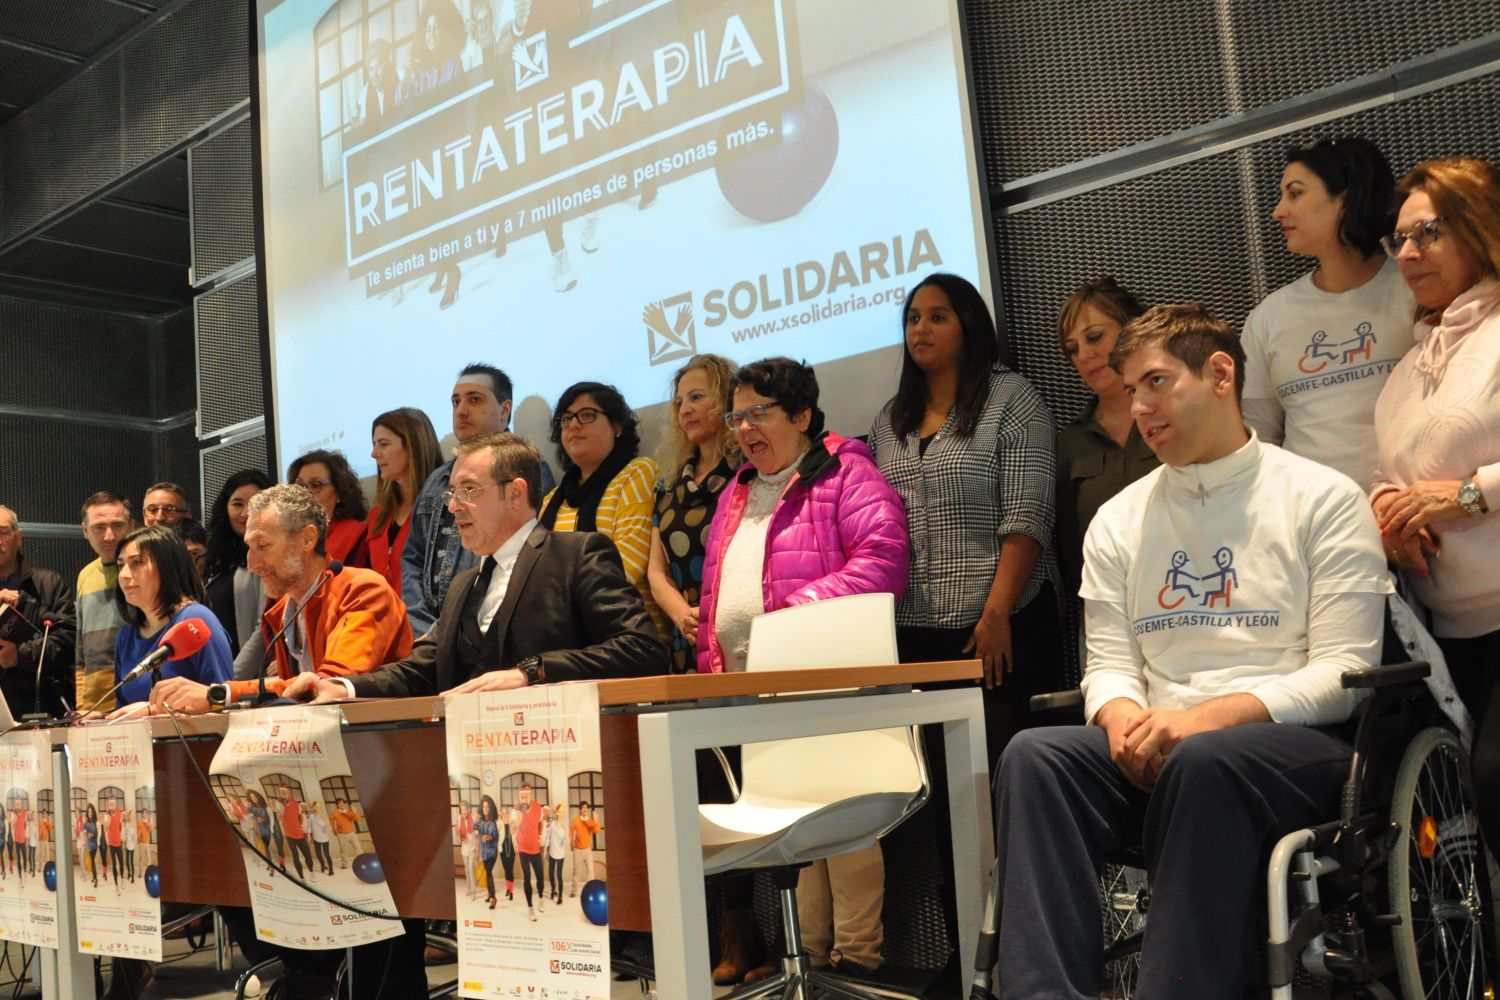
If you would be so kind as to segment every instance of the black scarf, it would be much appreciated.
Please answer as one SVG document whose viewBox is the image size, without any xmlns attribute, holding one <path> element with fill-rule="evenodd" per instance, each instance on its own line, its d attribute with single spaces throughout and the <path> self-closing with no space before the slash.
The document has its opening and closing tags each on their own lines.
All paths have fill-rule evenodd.
<svg viewBox="0 0 1500 1000">
<path fill-rule="evenodd" d="M 596 531 L 597 510 L 604 493 L 610 483 L 628 463 L 636 457 L 635 448 L 624 446 L 618 438 L 612 451 L 588 479 L 581 482 L 580 469 L 575 465 L 566 472 L 539 519 L 541 525 L 549 530 L 553 529 L 561 506 L 565 502 L 577 511 L 575 531 Z"/>
</svg>

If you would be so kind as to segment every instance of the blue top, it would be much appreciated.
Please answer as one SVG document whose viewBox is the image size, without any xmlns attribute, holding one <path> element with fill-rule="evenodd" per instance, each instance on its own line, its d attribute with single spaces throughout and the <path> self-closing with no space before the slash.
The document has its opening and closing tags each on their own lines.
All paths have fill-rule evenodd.
<svg viewBox="0 0 1500 1000">
<path fill-rule="evenodd" d="M 180 610 L 157 632 L 146 638 L 141 637 L 137 628 L 127 623 L 120 628 L 117 635 L 115 653 L 115 678 L 116 682 L 158 646 L 163 634 L 178 622 L 192 618 L 201 618 L 208 624 L 211 633 L 209 642 L 195 654 L 182 660 L 168 661 L 161 665 L 160 674 L 163 678 L 179 676 L 204 684 L 229 681 L 233 674 L 233 658 L 223 627 L 211 611 L 200 603 L 190 602 Z M 125 685 L 117 694 L 117 705 L 123 705 L 149 700 L 153 679 L 149 673 Z"/>
<path fill-rule="evenodd" d="M 496 857 L 498 847 L 497 840 L 498 832 L 497 825 L 494 820 L 480 819 L 476 825 L 476 829 L 480 836 L 480 851 L 482 860 L 492 860 Z"/>
</svg>

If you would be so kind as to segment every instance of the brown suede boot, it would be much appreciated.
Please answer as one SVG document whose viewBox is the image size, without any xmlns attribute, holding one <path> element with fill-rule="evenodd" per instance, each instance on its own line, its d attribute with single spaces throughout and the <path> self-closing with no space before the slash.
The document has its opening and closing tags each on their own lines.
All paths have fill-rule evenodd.
<svg viewBox="0 0 1500 1000">
<path fill-rule="evenodd" d="M 744 980 L 747 972 L 764 962 L 766 954 L 765 946 L 759 926 L 752 911 L 727 909 L 723 912 L 720 938 L 721 958 L 712 973 L 713 983 L 719 986 L 734 985 Z"/>
<path fill-rule="evenodd" d="M 785 950 L 783 931 L 778 927 L 774 937 L 773 943 L 769 949 L 762 949 L 763 959 L 744 974 L 743 980 L 747 985 L 767 978 L 781 971 L 783 966 L 783 954 Z"/>
</svg>

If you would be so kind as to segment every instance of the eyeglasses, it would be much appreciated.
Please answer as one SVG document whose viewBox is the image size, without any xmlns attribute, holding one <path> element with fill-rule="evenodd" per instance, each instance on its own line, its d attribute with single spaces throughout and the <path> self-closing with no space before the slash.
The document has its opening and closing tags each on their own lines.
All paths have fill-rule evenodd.
<svg viewBox="0 0 1500 1000">
<path fill-rule="evenodd" d="M 154 516 L 159 515 L 185 514 L 188 512 L 186 508 L 170 505 L 160 505 L 155 504 L 143 506 L 143 513 Z"/>
<path fill-rule="evenodd" d="M 737 429 L 743 421 L 748 421 L 752 427 L 760 426 L 766 421 L 770 410 L 781 405 L 777 403 L 756 404 L 741 411 L 728 411 L 723 414 L 724 423 L 731 430 Z"/>
<path fill-rule="evenodd" d="M 565 427 L 576 421 L 580 425 L 588 425 L 594 423 L 605 412 L 599 409 L 591 407 L 585 407 L 578 410 L 564 413 L 559 418 L 560 426 Z"/>
<path fill-rule="evenodd" d="M 1397 231 L 1381 237 L 1380 242 L 1387 255 L 1392 258 L 1397 258 L 1409 240 L 1419 252 L 1424 252 L 1443 235 L 1443 224 L 1446 217 L 1436 217 L 1419 223 L 1407 232 Z"/>
<path fill-rule="evenodd" d="M 318 479 L 304 480 L 294 480 L 294 484 L 300 486 L 313 493 L 318 492 L 334 484 L 330 482 Z M 147 508 L 148 512 L 151 508 Z"/>
<path fill-rule="evenodd" d="M 473 504 L 475 494 L 498 484 L 494 482 L 470 487 L 461 487 L 444 491 L 440 495 L 445 506 L 452 503 L 456 499 L 465 504 Z"/>
</svg>

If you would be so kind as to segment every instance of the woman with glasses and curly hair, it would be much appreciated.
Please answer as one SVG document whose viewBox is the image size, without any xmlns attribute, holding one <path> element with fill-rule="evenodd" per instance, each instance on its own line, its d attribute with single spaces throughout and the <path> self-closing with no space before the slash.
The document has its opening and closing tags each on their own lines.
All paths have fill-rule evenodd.
<svg viewBox="0 0 1500 1000">
<path fill-rule="evenodd" d="M 288 470 L 288 482 L 305 488 L 323 508 L 328 518 L 325 551 L 328 558 L 342 562 L 346 566 L 369 567 L 368 542 L 366 528 L 367 508 L 359 482 L 345 456 L 340 451 L 319 449 L 300 456 L 292 462 Z"/>
</svg>

